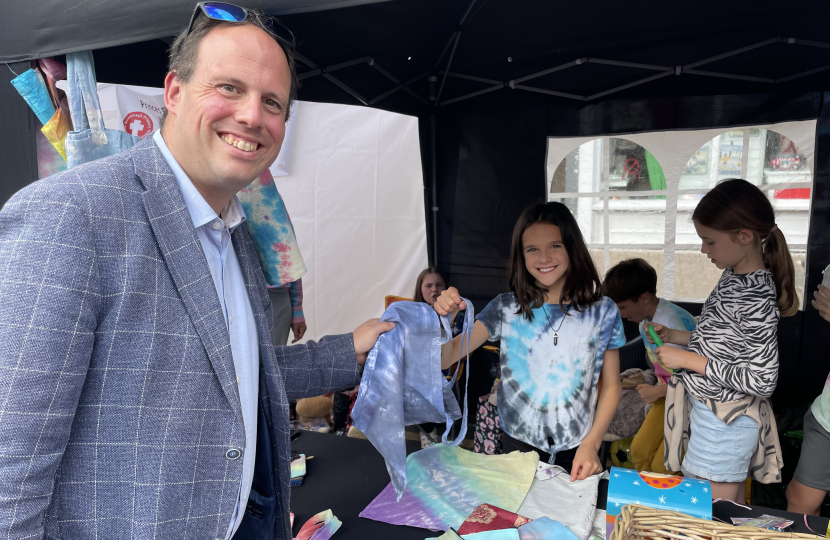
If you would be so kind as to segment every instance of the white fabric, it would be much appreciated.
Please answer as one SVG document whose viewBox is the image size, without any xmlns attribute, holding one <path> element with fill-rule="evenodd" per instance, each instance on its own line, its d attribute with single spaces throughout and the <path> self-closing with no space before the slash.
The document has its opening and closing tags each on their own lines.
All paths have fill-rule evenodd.
<svg viewBox="0 0 830 540">
<path fill-rule="evenodd" d="M 369 108 L 319 103 L 301 102 L 296 112 L 296 126 L 290 175 L 276 178 L 276 185 L 286 203 L 309 274 L 303 278 L 304 308 L 308 330 L 304 339 L 316 339 L 324 335 L 350 332 L 363 321 L 383 314 L 385 295 L 412 296 L 417 276 L 427 265 L 426 232 L 421 161 L 417 118 Z"/>
<path fill-rule="evenodd" d="M 580 481 L 570 482 L 570 474 L 561 467 L 539 461 L 536 474 L 526 498 L 516 513 L 527 518 L 536 519 L 545 516 L 564 524 L 579 540 L 586 540 L 592 533 L 597 501 L 599 481 L 603 475 L 595 475 Z"/>
</svg>

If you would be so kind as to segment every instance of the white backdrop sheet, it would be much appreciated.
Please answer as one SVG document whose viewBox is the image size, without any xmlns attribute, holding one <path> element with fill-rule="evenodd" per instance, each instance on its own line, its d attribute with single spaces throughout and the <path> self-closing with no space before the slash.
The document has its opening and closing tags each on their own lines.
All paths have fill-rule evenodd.
<svg viewBox="0 0 830 540">
<path fill-rule="evenodd" d="M 385 295 L 412 296 L 417 276 L 428 264 L 422 171 L 417 118 L 364 107 L 297 101 L 292 113 L 281 152 L 271 169 L 290 215 L 308 273 L 303 279 L 304 297 L 303 304 L 308 330 L 303 341 L 314 340 L 326 335 L 350 332 L 363 321 L 382 315 Z M 105 123 L 108 128 L 124 130 L 123 116 L 130 113 L 120 106 L 115 85 L 98 83 L 98 91 Z M 164 89 L 124 85 L 120 87 L 141 95 L 161 97 Z"/>
<path fill-rule="evenodd" d="M 318 339 L 323 335 L 350 332 L 362 322 L 382 314 L 386 294 L 411 297 L 417 276 L 427 265 L 426 229 L 418 123 L 416 118 L 368 108 L 331 104 L 302 102 L 297 105 L 290 174 L 276 178 L 277 186 L 284 199 L 294 225 L 300 248 L 309 273 L 303 280 L 305 313 L 308 326 L 307 339 Z"/>
</svg>

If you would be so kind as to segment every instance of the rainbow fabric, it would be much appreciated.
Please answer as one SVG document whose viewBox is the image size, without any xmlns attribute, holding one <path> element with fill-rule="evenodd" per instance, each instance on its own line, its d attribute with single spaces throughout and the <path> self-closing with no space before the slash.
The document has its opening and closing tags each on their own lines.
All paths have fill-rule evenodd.
<svg viewBox="0 0 830 540">
<path fill-rule="evenodd" d="M 328 540 L 340 528 L 341 523 L 337 517 L 329 509 L 314 516 L 305 523 L 297 535 L 293 540 Z"/>
<path fill-rule="evenodd" d="M 295 459 L 291 462 L 291 478 L 293 479 L 299 477 L 305 476 L 306 472 L 306 459 L 305 454 L 299 454 L 299 458 Z"/>
<path fill-rule="evenodd" d="M 528 493 L 536 471 L 538 456 L 535 452 L 525 453 L 516 452 L 505 455 L 486 455 L 474 453 L 461 448 L 437 444 L 407 456 L 407 470 L 408 484 L 400 502 L 396 502 L 396 495 L 391 483 L 379 494 L 359 516 L 396 525 L 404 525 L 446 532 L 450 527 L 458 528 L 475 508 L 486 503 L 515 513 Z"/>
</svg>

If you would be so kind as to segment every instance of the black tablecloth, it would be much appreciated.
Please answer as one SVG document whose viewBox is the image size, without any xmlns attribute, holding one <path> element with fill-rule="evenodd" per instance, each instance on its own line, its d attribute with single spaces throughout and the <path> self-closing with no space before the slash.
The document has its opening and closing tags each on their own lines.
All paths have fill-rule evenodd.
<svg viewBox="0 0 830 540">
<path fill-rule="evenodd" d="M 311 516 L 330 508 L 343 524 L 335 536 L 335 540 L 423 540 L 431 536 L 441 536 L 424 529 L 392 525 L 358 517 L 359 513 L 386 487 L 390 480 L 383 459 L 368 441 L 311 432 L 301 432 L 300 436 L 292 442 L 292 451 L 315 457 L 307 462 L 307 472 L 303 485 L 291 489 L 291 510 L 295 515 L 294 534 Z M 766 513 L 794 520 L 793 532 L 811 533 L 804 525 L 803 515 L 757 507 L 748 508 L 728 502 L 718 502 L 713 505 L 714 517 L 731 524 L 730 517 L 756 517 Z M 814 531 L 824 533 L 828 526 L 828 519 L 810 516 L 808 522 Z M 598 508 L 605 510 L 608 484 L 604 479 L 599 486 Z"/>
</svg>

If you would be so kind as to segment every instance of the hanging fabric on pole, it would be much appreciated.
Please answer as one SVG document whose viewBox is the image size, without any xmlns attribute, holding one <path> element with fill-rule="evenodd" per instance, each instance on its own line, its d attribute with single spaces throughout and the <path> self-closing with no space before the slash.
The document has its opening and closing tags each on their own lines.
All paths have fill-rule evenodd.
<svg viewBox="0 0 830 540">
<path fill-rule="evenodd" d="M 67 134 L 64 144 L 68 168 L 117 154 L 128 149 L 141 140 L 139 137 L 120 131 L 105 128 L 94 75 L 94 62 L 91 50 L 67 54 L 68 90 L 70 112 L 75 130 Z"/>
</svg>

